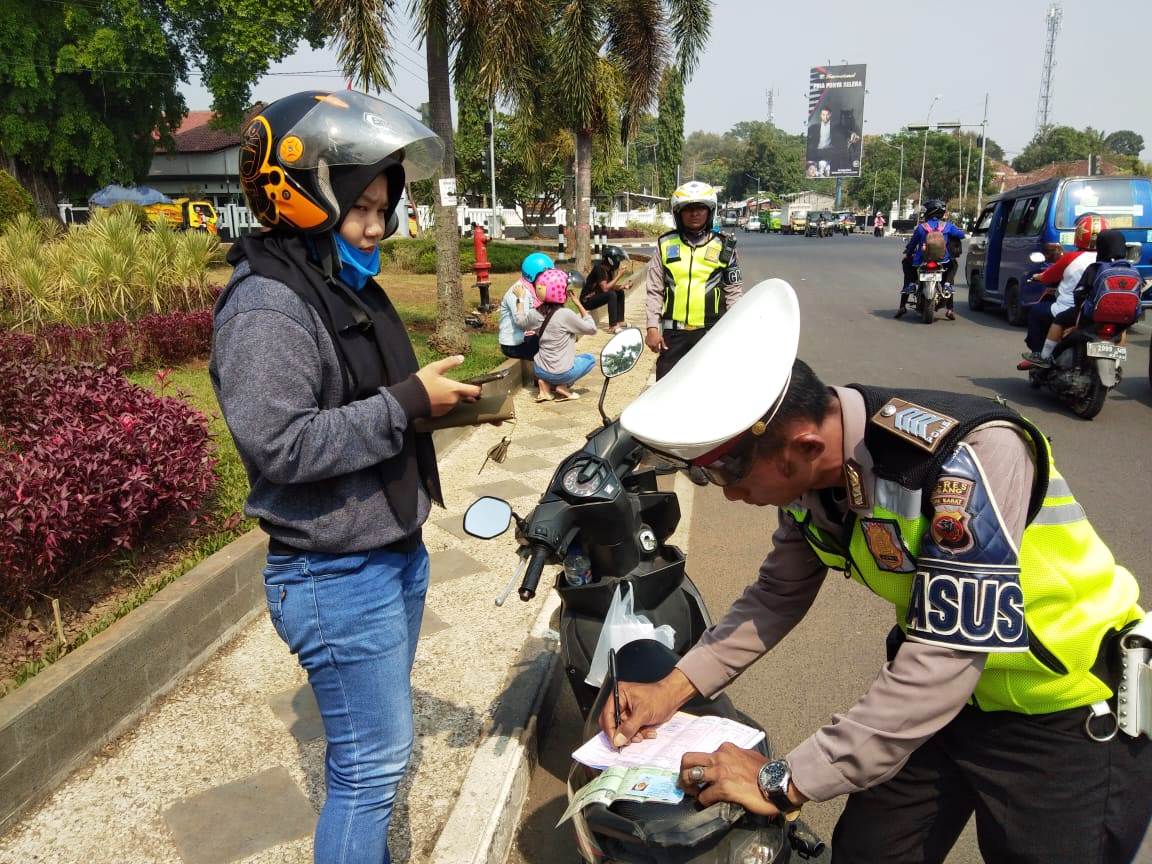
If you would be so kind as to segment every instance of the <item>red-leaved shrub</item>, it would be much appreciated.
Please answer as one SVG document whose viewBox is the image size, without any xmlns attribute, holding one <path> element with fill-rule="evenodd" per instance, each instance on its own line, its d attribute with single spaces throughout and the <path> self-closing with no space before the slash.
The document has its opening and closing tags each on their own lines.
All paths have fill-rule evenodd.
<svg viewBox="0 0 1152 864">
<path fill-rule="evenodd" d="M 160 366 L 180 365 L 191 360 L 206 357 L 210 349 L 212 326 L 212 310 L 205 309 L 189 312 L 174 312 L 149 315 L 132 322 L 111 322 L 85 326 L 53 325 L 43 329 L 36 336 L 33 343 L 35 355 L 47 361 L 67 364 L 90 363 L 111 365 L 123 370 L 145 369 Z"/>
<path fill-rule="evenodd" d="M 73 367 L 36 361 L 20 351 L 28 345 L 11 339 L 0 343 L 0 525 L 0 606 L 11 606 L 67 578 L 78 566 L 117 548 L 129 548 L 143 533 L 159 529 L 176 515 L 196 510 L 215 483 L 208 420 L 180 399 L 159 396 L 124 379 L 115 367 L 87 365 Z"/>
</svg>

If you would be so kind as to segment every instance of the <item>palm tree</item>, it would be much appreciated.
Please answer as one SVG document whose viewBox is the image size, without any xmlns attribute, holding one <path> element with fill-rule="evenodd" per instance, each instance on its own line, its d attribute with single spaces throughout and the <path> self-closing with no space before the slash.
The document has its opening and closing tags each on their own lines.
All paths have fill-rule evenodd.
<svg viewBox="0 0 1152 864">
<path fill-rule="evenodd" d="M 485 41 L 482 48 L 471 46 L 461 52 L 480 88 L 515 102 L 519 113 L 537 117 L 542 127 L 558 121 L 575 136 L 576 222 L 574 249 L 578 268 L 590 267 L 590 219 L 593 140 L 596 135 L 631 137 L 642 114 L 654 102 L 665 70 L 674 61 L 686 78 L 693 72 L 710 28 L 711 8 L 709 0 L 508 0 L 490 7 L 486 0 L 457 0 L 467 10 L 469 26 L 481 10 L 488 16 L 486 28 L 469 27 L 473 41 Z"/>
<path fill-rule="evenodd" d="M 436 252 L 437 256 L 437 325 L 428 344 L 442 354 L 467 353 L 470 342 L 463 326 L 464 302 L 460 281 L 459 242 L 455 207 L 440 205 L 437 180 L 455 177 L 449 57 L 453 42 L 460 37 L 459 12 L 453 0 L 410 0 L 409 10 L 425 43 L 431 127 L 445 144 L 440 174 L 433 178 Z M 389 88 L 392 74 L 391 45 L 392 15 L 396 0 L 312 0 L 328 34 L 332 34 L 342 68 L 352 81 L 365 90 L 384 90 Z"/>
</svg>

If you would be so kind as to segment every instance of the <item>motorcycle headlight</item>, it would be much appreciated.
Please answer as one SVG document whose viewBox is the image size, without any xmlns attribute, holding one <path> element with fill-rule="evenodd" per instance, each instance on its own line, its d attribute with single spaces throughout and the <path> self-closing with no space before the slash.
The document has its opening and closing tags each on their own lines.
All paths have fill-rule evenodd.
<svg viewBox="0 0 1152 864">
<path fill-rule="evenodd" d="M 782 827 L 776 820 L 760 829 L 734 848 L 730 858 L 730 864 L 773 864 L 782 850 L 786 841 Z"/>
</svg>

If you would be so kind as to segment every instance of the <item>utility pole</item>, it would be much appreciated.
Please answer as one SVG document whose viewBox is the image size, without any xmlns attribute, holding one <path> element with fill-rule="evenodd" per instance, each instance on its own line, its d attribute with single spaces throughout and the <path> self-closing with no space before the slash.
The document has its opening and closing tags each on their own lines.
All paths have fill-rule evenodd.
<svg viewBox="0 0 1152 864">
<path fill-rule="evenodd" d="M 1054 54 L 1056 41 L 1060 28 L 1062 17 L 1062 9 L 1058 1 L 1048 7 L 1045 17 L 1046 23 L 1046 31 L 1045 47 L 1041 81 L 1036 116 L 1036 135 L 1042 134 L 1048 127 L 1052 96 L 1052 81 L 1055 62 Z"/>
<path fill-rule="evenodd" d="M 979 218 L 982 208 L 982 200 L 984 177 L 987 136 L 987 125 L 988 93 L 986 93 L 984 109 L 984 113 L 981 125 L 981 138 L 982 142 L 979 175 L 978 183 L 976 217 Z"/>
<path fill-rule="evenodd" d="M 490 102 L 490 107 L 488 124 L 489 140 L 489 151 L 492 213 L 491 228 L 491 236 L 496 239 L 502 236 L 500 229 L 500 218 L 497 211 L 496 190 L 496 176 L 494 146 L 494 97 Z"/>
<path fill-rule="evenodd" d="M 925 174 L 926 158 L 926 144 L 928 131 L 930 124 L 931 113 L 937 101 L 942 97 L 938 93 L 933 99 L 926 116 L 926 124 L 923 131 L 922 162 L 917 205 L 919 207 L 923 205 L 923 191 Z"/>
</svg>

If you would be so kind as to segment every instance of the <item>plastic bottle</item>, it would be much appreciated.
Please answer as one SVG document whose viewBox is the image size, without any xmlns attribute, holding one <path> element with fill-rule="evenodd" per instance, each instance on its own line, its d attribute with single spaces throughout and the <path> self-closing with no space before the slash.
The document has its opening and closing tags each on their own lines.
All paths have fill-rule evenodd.
<svg viewBox="0 0 1152 864">
<path fill-rule="evenodd" d="M 576 541 L 569 545 L 564 562 L 565 580 L 569 586 L 578 587 L 588 584 L 591 580 L 591 568 L 590 561 L 584 553 L 581 545 Z"/>
</svg>

